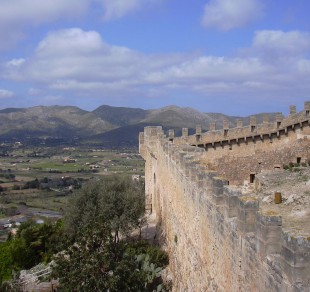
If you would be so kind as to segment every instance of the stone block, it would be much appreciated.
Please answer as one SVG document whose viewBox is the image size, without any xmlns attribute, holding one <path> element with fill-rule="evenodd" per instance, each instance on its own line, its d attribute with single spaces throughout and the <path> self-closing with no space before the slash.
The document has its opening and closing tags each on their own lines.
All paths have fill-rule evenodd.
<svg viewBox="0 0 310 292">
<path fill-rule="evenodd" d="M 182 137 L 188 137 L 188 128 L 182 128 Z"/>
<path fill-rule="evenodd" d="M 224 119 L 223 122 L 223 129 L 225 130 L 229 129 L 229 121 L 226 119 Z"/>
<path fill-rule="evenodd" d="M 237 121 L 237 126 L 236 124 L 237 128 L 242 128 L 243 126 L 243 120 L 239 119 Z"/>
<path fill-rule="evenodd" d="M 253 232 L 255 231 L 256 219 L 256 214 L 259 208 L 259 202 L 250 197 L 242 197 L 238 199 L 238 210 L 237 214 L 238 220 L 238 226 L 241 233 Z"/>
<path fill-rule="evenodd" d="M 256 227 L 255 232 L 257 240 L 257 244 L 256 248 L 261 258 L 264 259 L 267 255 L 274 254 L 279 254 L 281 251 L 281 245 L 282 223 L 282 218 L 279 216 L 267 216 L 257 213 L 256 222 Z"/>
<path fill-rule="evenodd" d="M 296 106 L 295 105 L 291 105 L 290 108 L 290 115 L 292 115 L 296 114 Z"/>
<path fill-rule="evenodd" d="M 238 197 L 240 194 L 241 193 L 228 187 L 224 187 L 223 189 L 224 201 L 224 213 L 226 218 L 237 217 L 238 213 L 237 208 L 238 201 Z"/>
<path fill-rule="evenodd" d="M 310 238 L 296 237 L 291 236 L 286 233 L 282 233 L 282 243 L 283 243 L 282 247 L 281 254 L 283 261 L 283 269 L 289 280 L 292 284 L 301 283 L 310 283 Z"/>
<path fill-rule="evenodd" d="M 175 135 L 174 129 L 169 129 L 168 133 L 169 139 L 174 139 Z"/>
<path fill-rule="evenodd" d="M 215 131 L 216 129 L 216 123 L 215 122 L 211 122 L 209 125 L 209 131 Z"/>
<path fill-rule="evenodd" d="M 256 116 L 251 116 L 250 119 L 250 125 L 253 126 L 251 125 L 255 126 L 254 125 L 256 126 L 257 120 L 256 121 Z"/>
<path fill-rule="evenodd" d="M 196 128 L 196 135 L 201 135 L 202 131 L 201 125 L 197 125 Z"/>
<path fill-rule="evenodd" d="M 218 205 L 224 205 L 225 201 L 224 200 L 223 187 L 215 187 L 213 188 L 212 189 L 212 198 L 215 204 Z"/>
</svg>

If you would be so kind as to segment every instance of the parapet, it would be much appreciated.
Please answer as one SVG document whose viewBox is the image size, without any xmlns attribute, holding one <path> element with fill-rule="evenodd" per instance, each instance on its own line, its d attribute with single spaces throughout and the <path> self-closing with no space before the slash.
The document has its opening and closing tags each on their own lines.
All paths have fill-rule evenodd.
<svg viewBox="0 0 310 292">
<path fill-rule="evenodd" d="M 139 135 L 139 152 L 143 155 L 146 146 L 151 146 L 151 144 L 156 143 L 164 134 L 161 126 L 150 126 L 144 128 L 144 132 L 140 132 Z"/>
<path fill-rule="evenodd" d="M 193 145 L 197 145 L 198 137 L 205 143 L 213 143 L 222 140 L 226 129 L 227 131 L 225 139 L 237 139 L 255 135 L 268 135 L 281 131 L 285 134 L 285 129 L 298 127 L 309 126 L 309 118 L 310 102 L 306 102 L 304 111 L 295 114 L 292 107 L 289 117 L 285 118 L 279 115 L 274 123 L 270 123 L 265 118 L 262 125 L 257 125 L 256 119 L 252 118 L 249 126 L 244 127 L 239 123 L 236 128 L 232 129 L 227 128 L 225 122 L 222 130 L 213 130 L 203 134 L 198 126 L 194 135 L 188 136 L 188 130 L 183 128 L 182 135 L 183 143 L 176 143 L 174 135 L 170 131 L 168 138 L 164 135 L 161 127 L 146 127 L 144 133 L 140 133 L 140 143 L 145 151 L 156 150 L 156 166 L 170 174 L 178 183 L 179 190 L 185 191 L 183 195 L 191 208 L 203 210 L 209 216 L 216 213 L 217 223 L 222 227 L 218 227 L 221 232 L 230 232 L 230 227 L 239 237 L 241 242 L 249 242 L 253 247 L 253 253 L 269 266 L 270 257 L 276 257 L 281 265 L 281 276 L 288 280 L 292 287 L 310 288 L 310 237 L 295 237 L 283 228 L 282 219 L 278 214 L 271 212 L 265 212 L 260 209 L 259 201 L 252 195 L 243 195 L 240 189 L 230 186 L 228 181 L 221 177 L 216 171 L 209 169 L 207 165 L 201 162 L 205 150 L 195 146 L 191 146 L 185 142 L 194 141 Z M 170 196 L 165 191 L 162 196 Z M 229 234 L 224 234 L 224 238 L 229 236 Z"/>
<path fill-rule="evenodd" d="M 287 117 L 283 117 L 282 113 L 276 113 L 275 121 L 269 122 L 269 116 L 265 115 L 263 118 L 263 123 L 259 124 L 258 125 L 256 116 L 251 116 L 250 121 L 248 126 L 244 126 L 242 120 L 237 121 L 236 127 L 230 129 L 228 120 L 223 120 L 223 125 L 222 129 L 217 130 L 215 122 L 210 122 L 208 132 L 202 132 L 200 125 L 196 129 L 196 134 L 188 136 L 188 128 L 183 128 L 182 133 L 182 140 L 179 136 L 174 138 L 174 143 L 179 144 L 184 143 L 184 138 L 187 143 L 201 147 L 208 148 L 208 145 L 213 147 L 215 143 L 222 143 L 226 141 L 230 144 L 234 141 L 238 144 L 241 140 L 245 142 L 249 140 L 269 138 L 272 137 L 278 137 L 282 135 L 287 135 L 288 131 L 293 131 L 297 127 L 301 128 L 305 126 L 309 126 L 310 120 L 310 100 L 304 103 L 304 109 L 298 113 L 296 111 L 296 106 L 290 106 L 290 113 Z M 200 138 L 196 138 L 198 134 Z"/>
</svg>

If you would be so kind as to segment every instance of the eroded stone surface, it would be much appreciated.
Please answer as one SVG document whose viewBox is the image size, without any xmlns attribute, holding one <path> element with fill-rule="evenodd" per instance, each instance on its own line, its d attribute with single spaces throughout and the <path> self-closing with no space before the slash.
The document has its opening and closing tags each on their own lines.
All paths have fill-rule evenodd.
<svg viewBox="0 0 310 292">
<path fill-rule="evenodd" d="M 255 180 L 261 171 L 272 170 L 276 171 L 291 163 L 307 163 L 310 158 L 309 137 L 310 133 L 309 116 L 310 103 L 307 103 L 303 112 L 279 120 L 273 125 L 266 124 L 260 128 L 254 124 L 245 129 L 225 129 L 204 135 L 200 133 L 198 144 L 196 136 L 185 135 L 172 141 L 166 138 L 161 127 L 147 127 L 140 135 L 140 151 L 146 162 L 146 203 L 152 205 L 152 211 L 157 221 L 158 235 L 169 253 L 170 257 L 169 273 L 172 277 L 175 291 L 310 291 L 310 239 L 306 225 L 298 230 L 300 222 L 298 218 L 305 218 L 307 211 L 306 204 L 299 195 L 291 197 L 292 193 L 284 195 L 284 202 L 290 198 L 291 203 L 273 206 L 269 199 L 261 202 L 274 191 L 272 184 L 262 185 L 260 193 L 255 191 Z M 279 210 L 285 207 L 291 209 L 290 213 L 286 210 L 280 217 Z M 295 223 L 291 226 L 287 223 L 290 216 Z M 251 131 L 253 136 L 245 135 Z M 238 138 L 238 133 L 244 135 Z"/>
</svg>

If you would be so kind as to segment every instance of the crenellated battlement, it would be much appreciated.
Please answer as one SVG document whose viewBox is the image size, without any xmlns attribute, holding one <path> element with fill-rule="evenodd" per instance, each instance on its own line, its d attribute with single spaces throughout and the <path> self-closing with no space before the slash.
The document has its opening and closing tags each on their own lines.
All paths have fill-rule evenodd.
<svg viewBox="0 0 310 292">
<path fill-rule="evenodd" d="M 271 170 L 275 168 L 282 168 L 290 163 L 307 163 L 310 159 L 309 149 L 310 127 L 310 113 L 309 115 L 310 102 L 305 102 L 304 109 L 297 113 L 295 105 L 290 107 L 290 115 L 285 117 L 280 113 L 277 114 L 274 121 L 270 122 L 267 114 L 261 124 L 257 124 L 256 117 L 251 117 L 249 125 L 243 127 L 242 120 L 237 121 L 237 126 L 234 128 L 229 128 L 229 124 L 227 120 L 223 122 L 223 127 L 220 131 L 215 129 L 215 123 L 211 123 L 209 132 L 202 132 L 201 126 L 196 126 L 196 134 L 188 136 L 188 129 L 183 129 L 181 137 L 174 137 L 174 130 L 169 130 L 168 140 L 176 145 L 192 145 L 204 149 L 204 157 L 201 159 L 212 169 L 217 171 L 221 176 L 226 178 L 231 184 L 242 185 L 246 181 L 252 181 L 251 177 L 265 170 Z"/>
<path fill-rule="evenodd" d="M 211 123 L 208 131 L 203 133 L 202 134 L 201 126 L 196 126 L 196 134 L 188 136 L 188 129 L 184 128 L 182 132 L 182 137 L 172 137 L 175 144 L 182 144 L 187 143 L 191 145 L 195 145 L 207 149 L 216 145 L 222 145 L 224 144 L 231 145 L 250 142 L 260 140 L 270 140 L 284 136 L 287 136 L 290 131 L 294 131 L 309 125 L 310 121 L 310 103 L 308 100 L 304 105 L 304 109 L 300 112 L 296 113 L 296 106 L 290 106 L 290 115 L 286 117 L 283 117 L 282 113 L 277 113 L 275 121 L 270 122 L 267 114 L 263 119 L 263 123 L 257 125 L 256 116 L 251 116 L 249 125 L 243 126 L 242 120 L 238 120 L 235 128 L 230 128 L 228 120 L 223 120 L 223 125 L 222 129 L 215 129 L 215 123 Z"/>
<path fill-rule="evenodd" d="M 152 211 L 156 216 L 162 236 L 170 255 L 170 267 L 174 280 L 174 291 L 310 291 L 310 236 L 297 236 L 285 230 L 280 214 L 264 211 L 257 200 L 252 195 L 244 195 L 238 187 L 233 186 L 220 169 L 210 168 L 208 150 L 196 143 L 188 143 L 198 135 L 202 136 L 201 140 L 208 144 L 203 136 L 212 136 L 212 143 L 221 143 L 216 137 L 224 135 L 226 124 L 223 130 L 201 133 L 201 128 L 197 127 L 196 135 L 186 137 L 174 138 L 174 132 L 170 131 L 167 138 L 161 127 L 146 127 L 144 133 L 140 133 L 140 151 L 146 162 L 146 203 L 152 205 Z M 255 134 L 266 132 L 262 136 L 280 132 L 276 139 L 282 143 L 275 143 L 281 156 L 291 146 L 293 154 L 286 155 L 288 160 L 295 156 L 309 158 L 309 141 L 307 137 L 309 125 L 309 113 L 307 113 L 310 103 L 306 103 L 303 111 L 296 114 L 296 108 L 291 107 L 290 116 L 281 120 L 281 125 L 270 123 L 265 119 L 262 125 L 256 125 L 253 118 L 248 127 L 229 129 L 227 135 L 232 135 L 233 131 L 241 134 L 239 139 L 255 125 Z M 262 147 L 254 149 L 253 153 L 261 151 L 265 156 L 263 144 L 255 143 Z M 238 154 L 230 163 L 246 159 Z M 215 146 L 221 151 L 226 147 Z M 271 156 L 276 149 L 271 149 Z M 252 161 L 256 158 L 251 155 Z"/>
</svg>

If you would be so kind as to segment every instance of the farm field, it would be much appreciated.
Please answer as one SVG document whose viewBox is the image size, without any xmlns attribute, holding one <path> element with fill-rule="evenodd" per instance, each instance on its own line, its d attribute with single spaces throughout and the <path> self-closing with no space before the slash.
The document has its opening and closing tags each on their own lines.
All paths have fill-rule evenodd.
<svg viewBox="0 0 310 292">
<path fill-rule="evenodd" d="M 56 147 L 46 147 L 28 148 L 24 147 L 14 148 L 13 146 L 1 145 L 0 151 L 0 240 L 5 238 L 6 232 L 3 227 L 6 224 L 17 222 L 22 222 L 29 219 L 40 220 L 50 220 L 61 217 L 67 202 L 82 186 L 88 180 L 109 175 L 118 175 L 131 176 L 135 178 L 139 178 L 144 175 L 144 162 L 138 153 L 137 149 L 111 150 L 103 149 L 90 149 L 86 147 L 81 148 L 73 147 L 66 148 Z"/>
</svg>

